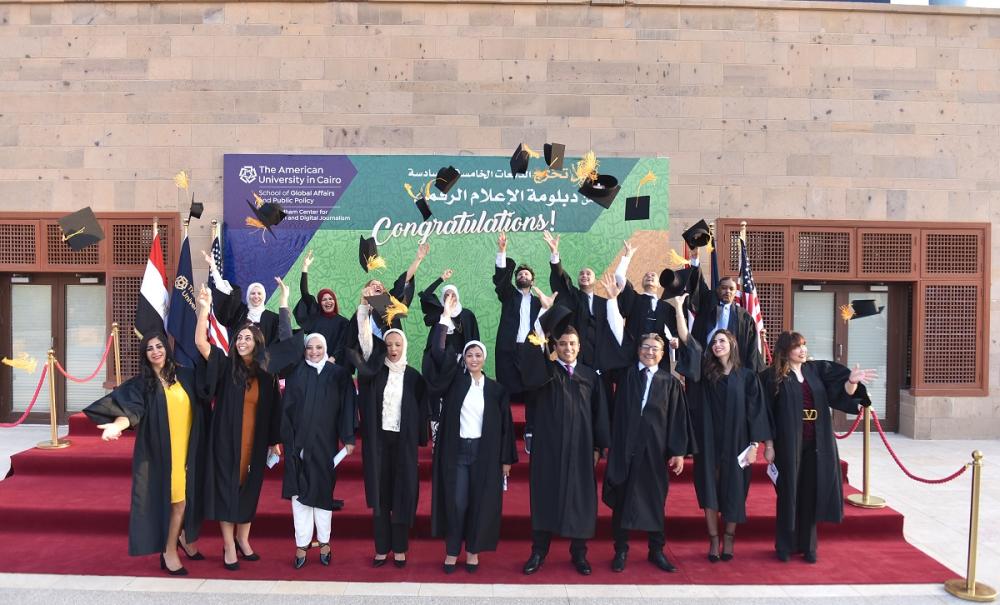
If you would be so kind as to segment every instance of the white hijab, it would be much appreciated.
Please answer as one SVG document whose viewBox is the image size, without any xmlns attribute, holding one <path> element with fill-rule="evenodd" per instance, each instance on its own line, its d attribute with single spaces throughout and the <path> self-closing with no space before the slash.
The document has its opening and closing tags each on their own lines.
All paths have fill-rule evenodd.
<svg viewBox="0 0 1000 605">
<path fill-rule="evenodd" d="M 308 346 L 309 341 L 313 339 L 317 339 L 321 342 L 323 350 L 323 358 L 318 362 L 314 362 L 305 357 L 304 360 L 310 366 L 316 369 L 318 375 L 325 366 L 327 362 L 327 342 L 324 335 L 318 333 L 311 333 L 305 337 L 305 345 Z"/>
<path fill-rule="evenodd" d="M 464 366 L 464 356 L 470 347 L 475 346 L 479 347 L 483 354 L 483 362 L 485 362 L 488 356 L 487 351 L 485 344 L 478 340 L 470 340 L 464 345 L 462 353 L 463 367 L 465 367 L 465 372 L 469 374 L 468 368 Z"/>
<path fill-rule="evenodd" d="M 440 302 L 444 307 L 446 294 L 450 290 L 454 292 L 456 303 L 456 307 L 454 311 L 451 315 L 451 318 L 457 318 L 461 313 L 463 308 L 461 304 L 458 290 L 456 286 L 450 284 L 443 287 L 440 297 Z"/>
<path fill-rule="evenodd" d="M 383 430 L 398 432 L 400 428 L 401 418 L 401 405 L 404 387 L 404 377 L 407 364 L 407 349 L 408 343 L 405 333 L 396 328 L 385 331 L 384 336 L 384 341 L 388 340 L 389 335 L 396 333 L 400 335 L 403 342 L 402 353 L 399 360 L 395 362 L 391 361 L 386 357 L 383 364 L 389 369 L 386 385 L 383 392 L 382 425 Z"/>
<path fill-rule="evenodd" d="M 262 284 L 258 282 L 254 282 L 249 285 L 246 292 L 246 302 L 248 310 L 247 315 L 247 319 L 255 323 L 260 323 L 261 315 L 265 309 L 265 305 L 254 306 L 250 301 L 250 294 L 254 288 L 259 288 L 263 293 L 263 297 L 266 303 L 266 290 Z"/>
</svg>

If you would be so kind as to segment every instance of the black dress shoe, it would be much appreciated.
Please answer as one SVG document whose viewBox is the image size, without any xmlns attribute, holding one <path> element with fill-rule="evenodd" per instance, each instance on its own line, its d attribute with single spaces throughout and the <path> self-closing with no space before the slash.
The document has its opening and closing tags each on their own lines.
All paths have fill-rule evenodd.
<svg viewBox="0 0 1000 605">
<path fill-rule="evenodd" d="M 788 562 L 790 558 L 789 552 L 782 550 L 777 550 L 776 555 L 779 561 L 784 562 Z"/>
<path fill-rule="evenodd" d="M 454 563 L 451 564 L 445 563 L 442 564 L 442 569 L 444 573 L 449 575 L 453 573 L 456 569 L 456 564 Z"/>
<path fill-rule="evenodd" d="M 375 558 L 374 557 L 372 561 L 372 565 L 374 568 L 378 568 L 383 566 L 387 563 L 388 559 L 386 558 L 381 559 Z"/>
<path fill-rule="evenodd" d="M 176 570 L 172 570 L 167 567 L 164 556 L 161 552 L 160 557 L 160 569 L 166 571 L 168 575 L 175 576 L 188 576 L 188 570 L 182 566 Z"/>
<path fill-rule="evenodd" d="M 650 551 L 647 558 L 649 562 L 664 572 L 676 572 L 677 570 L 675 566 L 668 560 L 662 551 Z"/>
<path fill-rule="evenodd" d="M 300 550 L 304 553 L 302 557 L 298 556 L 297 552 L 294 561 L 294 569 L 300 569 L 306 565 L 307 559 L 306 555 L 308 548 L 297 547 L 297 551 Z"/>
<path fill-rule="evenodd" d="M 479 565 L 478 563 L 472 564 L 474 563 L 465 563 L 464 567 L 465 567 L 466 572 L 471 573 L 475 573 L 478 571 Z"/>
<path fill-rule="evenodd" d="M 578 558 L 574 558 L 572 562 L 577 572 L 582 575 L 587 576 L 591 575 L 592 571 L 589 561 L 584 557 L 580 557 Z"/>
<path fill-rule="evenodd" d="M 393 561 L 394 566 L 398 568 L 402 568 L 406 567 L 407 561 L 406 559 L 398 559 L 394 558 Z"/>
<path fill-rule="evenodd" d="M 235 543 L 238 556 L 243 559 L 249 561 L 256 561 L 260 560 L 260 556 L 256 553 L 246 554 L 237 540 Z"/>
<path fill-rule="evenodd" d="M 228 563 L 224 560 L 226 556 L 224 548 L 223 555 L 223 562 L 225 569 L 231 571 L 235 571 L 239 570 L 240 566 L 238 556 L 236 562 L 232 563 Z"/>
<path fill-rule="evenodd" d="M 319 546 L 320 550 L 320 554 L 319 558 L 321 564 L 325 566 L 329 566 L 331 562 L 332 554 L 332 549 L 325 553 L 322 552 L 323 548 L 329 548 L 329 543 L 320 543 Z"/>
<path fill-rule="evenodd" d="M 530 575 L 536 572 L 541 566 L 545 558 L 536 553 L 532 553 L 528 560 L 526 562 L 523 567 L 523 573 L 526 575 Z"/>
<path fill-rule="evenodd" d="M 724 537 L 723 548 L 720 557 L 721 561 L 726 562 L 730 561 L 735 557 L 733 552 L 734 548 L 735 535 L 733 533 L 725 532 Z"/>
<path fill-rule="evenodd" d="M 195 552 L 194 554 L 190 554 L 187 549 L 186 545 L 182 544 L 179 538 L 178 539 L 177 546 L 179 550 L 183 551 L 186 557 L 191 560 L 196 560 L 200 561 L 205 559 L 204 555 L 200 552 Z"/>
<path fill-rule="evenodd" d="M 807 563 L 814 564 L 817 562 L 817 555 L 816 551 L 807 551 L 804 555 L 804 559 Z"/>
<path fill-rule="evenodd" d="M 623 572 L 625 568 L 627 555 L 627 551 L 620 551 L 615 553 L 611 566 L 612 571 L 618 573 Z"/>
</svg>

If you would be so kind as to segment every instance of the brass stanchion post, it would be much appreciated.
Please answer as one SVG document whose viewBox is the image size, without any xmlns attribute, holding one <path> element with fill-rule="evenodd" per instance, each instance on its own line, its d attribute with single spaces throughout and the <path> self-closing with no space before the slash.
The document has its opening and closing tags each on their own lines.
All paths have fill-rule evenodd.
<svg viewBox="0 0 1000 605">
<path fill-rule="evenodd" d="M 49 380 L 50 425 L 51 429 L 51 439 L 46 441 L 39 442 L 36 447 L 40 449 L 60 449 L 68 447 L 71 443 L 68 439 L 58 439 L 58 433 L 56 403 L 55 386 L 55 363 L 54 350 L 49 349 L 47 359 L 47 369 Z"/>
<path fill-rule="evenodd" d="M 981 451 L 977 450 L 971 453 L 973 457 L 972 468 L 972 490 L 971 499 L 967 567 L 967 578 L 948 579 L 945 583 L 945 589 L 952 595 L 965 600 L 980 602 L 989 602 L 995 600 L 997 596 L 997 591 L 991 587 L 976 581 L 976 571 L 978 538 L 979 504 L 980 496 L 982 461 L 983 455 Z"/>
<path fill-rule="evenodd" d="M 870 464 L 871 414 L 870 407 L 863 407 L 863 414 L 863 490 L 861 494 L 850 494 L 846 499 L 849 504 L 857 507 L 874 509 L 886 507 L 886 501 L 882 498 L 870 495 Z"/>
<path fill-rule="evenodd" d="M 121 369 L 120 346 L 120 339 L 119 324 L 116 322 L 112 322 L 112 333 L 114 353 L 114 360 L 115 378 L 116 386 L 121 386 Z"/>
</svg>

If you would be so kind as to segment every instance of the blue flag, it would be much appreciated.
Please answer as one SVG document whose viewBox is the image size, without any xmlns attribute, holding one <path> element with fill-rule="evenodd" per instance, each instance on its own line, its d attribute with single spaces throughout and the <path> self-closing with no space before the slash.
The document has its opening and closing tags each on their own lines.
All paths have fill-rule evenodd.
<svg viewBox="0 0 1000 605">
<path fill-rule="evenodd" d="M 710 257 L 711 263 L 711 287 L 713 291 L 717 288 L 720 278 L 716 249 L 716 243 L 713 236 L 711 243 L 712 245 L 712 249 Z"/>
<path fill-rule="evenodd" d="M 189 241 L 186 236 L 182 243 L 176 275 L 171 291 L 169 310 L 166 326 L 168 334 L 174 338 L 174 355 L 177 365 L 193 368 L 198 351 L 195 345 L 195 330 L 197 323 L 197 301 L 192 274 L 192 265 Z"/>
</svg>

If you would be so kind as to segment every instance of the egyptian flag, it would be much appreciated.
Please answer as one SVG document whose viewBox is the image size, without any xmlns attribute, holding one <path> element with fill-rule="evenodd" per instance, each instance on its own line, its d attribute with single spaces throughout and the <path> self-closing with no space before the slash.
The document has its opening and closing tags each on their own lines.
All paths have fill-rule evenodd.
<svg viewBox="0 0 1000 605">
<path fill-rule="evenodd" d="M 148 333 L 164 333 L 164 323 L 168 306 L 169 296 L 159 233 L 155 231 L 151 246 L 150 251 L 142 281 L 135 314 L 134 330 L 139 338 Z"/>
</svg>

